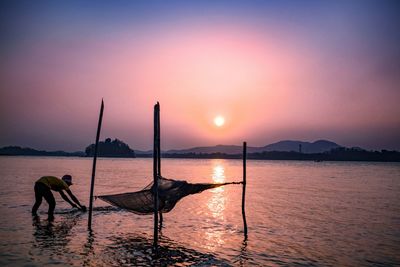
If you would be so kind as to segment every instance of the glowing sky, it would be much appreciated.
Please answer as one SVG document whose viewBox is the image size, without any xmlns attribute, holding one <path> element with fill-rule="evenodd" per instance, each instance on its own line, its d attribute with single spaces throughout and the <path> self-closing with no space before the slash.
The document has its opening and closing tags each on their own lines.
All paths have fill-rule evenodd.
<svg viewBox="0 0 400 267">
<path fill-rule="evenodd" d="M 154 102 L 161 101 L 162 148 L 167 149 L 222 144 L 238 144 L 246 140 L 252 146 L 261 146 L 284 139 L 311 141 L 319 139 L 328 139 L 346 146 L 359 146 L 369 149 L 400 149 L 400 4 L 395 1 L 134 1 L 2 1 L 0 17 L 0 146 L 17 145 L 45 149 L 81 150 L 94 140 L 101 97 L 105 102 L 102 137 L 120 138 L 135 149 L 150 149 L 152 141 L 152 110 Z M 219 115 L 225 117 L 225 125 L 217 128 L 213 119 Z"/>
</svg>

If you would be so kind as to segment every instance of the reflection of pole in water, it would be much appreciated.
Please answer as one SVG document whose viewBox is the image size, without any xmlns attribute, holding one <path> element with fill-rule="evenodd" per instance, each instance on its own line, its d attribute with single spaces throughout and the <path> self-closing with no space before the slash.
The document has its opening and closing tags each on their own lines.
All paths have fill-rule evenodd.
<svg viewBox="0 0 400 267">
<path fill-rule="evenodd" d="M 239 266 L 246 266 L 249 264 L 246 264 L 248 259 L 247 250 L 247 240 L 245 239 L 242 243 L 242 244 L 239 256 Z"/>
<path fill-rule="evenodd" d="M 86 256 L 84 257 L 83 266 L 94 266 L 97 265 L 91 262 L 92 258 L 92 255 L 94 259 L 94 254 L 95 256 L 93 245 L 95 237 L 94 232 L 90 230 L 89 229 L 86 243 L 84 244 L 83 251 L 82 255 Z"/>
</svg>

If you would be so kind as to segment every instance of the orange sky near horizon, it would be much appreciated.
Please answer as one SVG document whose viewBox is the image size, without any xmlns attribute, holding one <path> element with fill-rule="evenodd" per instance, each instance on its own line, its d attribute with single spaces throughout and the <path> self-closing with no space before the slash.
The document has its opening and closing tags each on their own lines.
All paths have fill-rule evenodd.
<svg viewBox="0 0 400 267">
<path fill-rule="evenodd" d="M 254 146 L 261 146 L 284 139 L 311 141 L 319 139 L 328 139 L 347 146 L 362 146 L 368 148 L 387 148 L 400 149 L 400 144 L 394 140 L 400 135 L 398 76 L 384 70 L 391 64 L 378 62 L 379 55 L 371 55 L 362 33 L 352 24 L 348 27 L 341 21 L 321 19 L 320 30 L 316 24 L 295 25 L 283 19 L 240 19 L 231 13 L 221 17 L 201 18 L 184 14 L 177 19 L 165 19 L 145 24 L 126 23 L 115 26 L 81 17 L 71 25 L 57 18 L 54 25 L 36 21 L 25 29 L 27 42 L 19 40 L 8 50 L 2 64 L 2 102 L 0 122 L 4 130 L 0 137 L 0 145 L 18 145 L 49 149 L 81 150 L 92 141 L 97 122 L 98 110 L 101 98 L 106 102 L 102 136 L 122 139 L 135 149 L 151 149 L 152 108 L 156 101 L 160 101 L 163 149 L 222 144 L 240 144 L 243 140 Z M 225 117 L 225 125 L 217 128 L 212 120 L 218 115 Z M 102 30 L 105 25 L 111 29 Z"/>
</svg>

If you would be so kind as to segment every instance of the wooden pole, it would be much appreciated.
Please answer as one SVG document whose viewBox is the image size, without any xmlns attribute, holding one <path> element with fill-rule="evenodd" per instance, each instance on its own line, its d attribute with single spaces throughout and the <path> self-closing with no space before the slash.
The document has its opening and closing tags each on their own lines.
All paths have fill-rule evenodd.
<svg viewBox="0 0 400 267">
<path fill-rule="evenodd" d="M 104 104 L 103 100 L 102 99 L 101 105 L 97 130 L 94 153 L 92 170 L 91 185 L 90 190 L 89 209 L 88 228 L 90 230 L 91 230 L 92 218 L 93 200 L 94 184 L 95 180 L 96 164 L 98 148 L 98 144 L 99 140 L 103 116 Z"/>
<path fill-rule="evenodd" d="M 154 108 L 154 127 L 153 160 L 153 180 L 154 208 L 154 223 L 153 246 L 153 250 L 157 252 L 158 242 L 158 155 L 159 155 L 158 151 L 159 135 L 158 137 L 159 132 L 158 130 L 159 108 L 159 104 L 158 101 Z"/>
<path fill-rule="evenodd" d="M 158 114 L 157 124 L 158 134 L 158 140 L 157 144 L 158 146 L 157 150 L 158 154 L 157 158 L 158 162 L 157 163 L 158 167 L 157 168 L 158 172 L 158 176 L 161 177 L 161 137 L 160 116 L 160 107 L 159 105 Z M 159 219 L 160 229 L 162 228 L 163 218 L 162 212 L 160 210 L 159 215 Z"/>
<path fill-rule="evenodd" d="M 246 240 L 247 238 L 247 225 L 245 211 L 245 202 L 246 184 L 246 168 L 247 150 L 247 146 L 246 142 L 243 142 L 243 171 L 242 196 L 242 214 L 244 229 L 244 235 Z"/>
<path fill-rule="evenodd" d="M 160 106 L 158 102 L 157 103 L 158 107 L 157 118 L 157 154 L 158 152 L 157 159 L 157 167 L 158 175 L 161 176 L 161 143 L 160 138 L 161 140 L 160 133 L 161 129 L 160 128 Z"/>
</svg>

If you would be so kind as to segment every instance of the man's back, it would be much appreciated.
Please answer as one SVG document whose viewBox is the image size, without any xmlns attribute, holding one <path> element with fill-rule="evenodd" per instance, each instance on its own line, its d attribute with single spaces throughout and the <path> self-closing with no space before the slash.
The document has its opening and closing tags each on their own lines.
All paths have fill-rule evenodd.
<svg viewBox="0 0 400 267">
<path fill-rule="evenodd" d="M 36 182 L 44 184 L 51 189 L 55 191 L 68 190 L 69 188 L 69 187 L 63 180 L 53 176 L 43 176 Z"/>
</svg>

